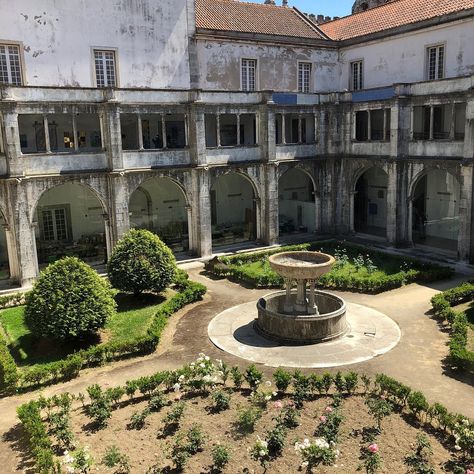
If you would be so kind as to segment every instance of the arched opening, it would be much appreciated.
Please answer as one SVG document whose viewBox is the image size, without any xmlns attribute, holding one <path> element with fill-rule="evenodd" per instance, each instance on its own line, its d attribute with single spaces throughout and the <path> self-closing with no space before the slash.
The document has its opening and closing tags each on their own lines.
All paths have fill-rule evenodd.
<svg viewBox="0 0 474 474">
<path fill-rule="evenodd" d="M 443 170 L 432 170 L 420 178 L 416 184 L 412 197 L 412 237 L 414 242 L 446 250 L 456 251 L 457 247 L 459 227 L 459 211 L 460 187 L 456 177 Z"/>
<path fill-rule="evenodd" d="M 8 246 L 7 241 L 6 230 L 7 224 L 2 212 L 0 212 L 0 280 L 6 280 L 11 277 L 9 261 Z"/>
<path fill-rule="evenodd" d="M 359 178 L 356 184 L 354 202 L 354 230 L 358 232 L 382 237 L 386 237 L 387 207 L 387 197 L 388 177 L 386 172 L 377 167 L 372 167 L 363 173 Z"/>
<path fill-rule="evenodd" d="M 103 205 L 94 193 L 85 186 L 73 183 L 67 183 L 47 190 L 40 198 L 36 209 L 36 238 L 38 261 L 39 265 L 46 265 L 64 256 L 75 256 L 92 265 L 106 264 L 107 256 L 106 246 L 105 213 Z"/>
<path fill-rule="evenodd" d="M 184 252 L 189 250 L 188 216 L 186 198 L 181 188 L 169 178 L 162 178 L 156 177 L 148 180 L 141 184 L 131 195 L 129 204 L 130 220 L 130 227 L 147 229 L 159 236 L 175 253 Z"/>
<path fill-rule="evenodd" d="M 257 236 L 256 227 L 256 221 L 257 209 L 254 189 L 249 180 L 237 173 L 230 173 L 219 177 L 215 180 L 211 188 L 210 194 L 211 202 L 211 213 L 212 235 L 213 246 L 220 246 L 256 240 Z"/>
<path fill-rule="evenodd" d="M 303 233 L 314 233 L 316 229 L 315 192 L 313 182 L 309 176 L 303 171 L 296 169 L 290 169 L 280 177 L 278 186 L 279 204 L 279 235 L 285 235 Z"/>
</svg>

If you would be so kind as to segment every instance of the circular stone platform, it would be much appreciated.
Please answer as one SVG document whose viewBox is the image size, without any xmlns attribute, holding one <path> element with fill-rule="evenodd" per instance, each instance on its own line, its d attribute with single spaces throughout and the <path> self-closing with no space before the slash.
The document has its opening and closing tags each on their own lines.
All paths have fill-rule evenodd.
<svg viewBox="0 0 474 474">
<path fill-rule="evenodd" d="M 341 338 L 330 342 L 301 346 L 285 346 L 264 338 L 257 333 L 254 328 L 254 321 L 257 315 L 256 302 L 249 302 L 228 309 L 219 314 L 209 323 L 208 334 L 211 341 L 219 348 L 224 351 L 252 362 L 259 363 L 272 367 L 324 368 L 341 366 L 364 362 L 389 351 L 397 345 L 401 337 L 401 332 L 399 327 L 392 319 L 376 310 L 356 304 L 347 302 L 347 320 L 350 330 Z"/>
</svg>

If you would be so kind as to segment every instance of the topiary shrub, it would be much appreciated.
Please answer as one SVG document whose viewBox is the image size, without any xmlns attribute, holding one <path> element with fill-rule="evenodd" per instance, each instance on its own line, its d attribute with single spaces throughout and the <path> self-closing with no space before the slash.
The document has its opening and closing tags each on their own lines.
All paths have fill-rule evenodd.
<svg viewBox="0 0 474 474">
<path fill-rule="evenodd" d="M 95 332 L 106 324 L 108 318 L 115 314 L 116 308 L 113 291 L 107 281 L 103 279 L 89 265 L 74 257 L 66 257 L 51 264 L 41 273 L 26 301 L 25 320 L 32 333 L 37 336 L 63 340 L 80 338 Z"/>
<path fill-rule="evenodd" d="M 110 281 L 114 287 L 122 291 L 138 295 L 146 291 L 150 291 L 158 293 L 164 290 L 176 278 L 177 270 L 175 259 L 170 249 L 163 243 L 159 237 L 149 231 L 141 229 L 132 229 L 119 241 L 115 247 L 108 265 L 108 274 Z"/>
</svg>

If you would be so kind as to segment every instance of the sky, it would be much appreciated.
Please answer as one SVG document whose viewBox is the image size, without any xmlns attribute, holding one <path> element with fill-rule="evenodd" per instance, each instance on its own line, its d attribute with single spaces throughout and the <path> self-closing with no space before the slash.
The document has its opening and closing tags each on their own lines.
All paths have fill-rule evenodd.
<svg viewBox="0 0 474 474">
<path fill-rule="evenodd" d="M 306 13 L 323 14 L 326 16 L 345 16 L 351 13 L 351 10 L 354 0 L 289 0 L 289 6 L 293 6 Z M 257 3 L 263 3 L 263 0 L 247 0 Z M 277 5 L 281 4 L 281 0 L 275 0 Z"/>
</svg>

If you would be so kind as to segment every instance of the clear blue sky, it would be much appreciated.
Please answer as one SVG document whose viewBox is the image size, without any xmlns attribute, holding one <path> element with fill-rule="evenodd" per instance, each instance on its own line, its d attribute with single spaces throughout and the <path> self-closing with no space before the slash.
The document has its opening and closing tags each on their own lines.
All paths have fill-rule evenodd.
<svg viewBox="0 0 474 474">
<path fill-rule="evenodd" d="M 326 16 L 345 16 L 351 13 L 351 11 L 354 0 L 289 0 L 289 6 L 294 6 L 304 12 L 318 14 L 322 14 Z M 247 0 L 256 3 L 263 3 L 264 0 Z M 276 4 L 281 4 L 281 0 L 275 0 Z"/>
</svg>

